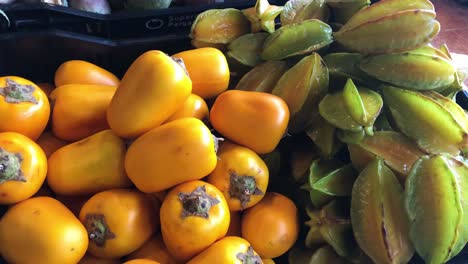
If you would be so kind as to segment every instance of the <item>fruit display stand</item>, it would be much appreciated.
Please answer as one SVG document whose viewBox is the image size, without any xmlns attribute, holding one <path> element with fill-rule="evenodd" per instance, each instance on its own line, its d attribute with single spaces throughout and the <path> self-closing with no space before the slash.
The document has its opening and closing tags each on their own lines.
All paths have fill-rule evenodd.
<svg viewBox="0 0 468 264">
<path fill-rule="evenodd" d="M 287 250 L 264 258 L 271 258 L 278 264 L 371 263 L 410 263 L 410 264 L 425 264 L 423 258 L 432 259 L 435 263 L 468 264 L 468 246 L 458 247 L 467 239 L 463 234 L 467 232 L 461 222 L 466 221 L 468 213 L 465 198 L 468 191 L 463 189 L 467 184 L 464 180 L 456 181 L 468 174 L 468 169 L 456 168 L 457 161 L 452 153 L 467 155 L 465 138 L 461 144 L 448 136 L 439 141 L 433 138 L 427 140 L 424 138 L 453 132 L 454 137 L 458 134 L 449 129 L 424 134 L 422 129 L 401 117 L 407 114 L 418 119 L 422 127 L 428 128 L 432 121 L 427 115 L 434 114 L 435 119 L 443 120 L 452 128 L 467 131 L 462 112 L 468 110 L 468 77 L 464 84 L 455 82 L 462 71 L 468 74 L 468 7 L 454 1 L 431 0 L 437 13 L 437 19 L 442 24 L 437 36 L 430 43 L 434 46 L 411 54 L 409 47 L 400 55 L 399 50 L 376 51 L 358 50 L 352 55 L 350 52 L 333 57 L 334 50 L 355 45 L 339 38 L 346 38 L 334 34 L 344 26 L 331 23 L 331 27 L 314 18 L 310 26 L 302 30 L 319 34 L 311 29 L 325 28 L 322 43 L 311 43 L 305 50 L 288 50 L 285 43 L 273 43 L 279 47 L 266 54 L 267 44 L 263 44 L 261 60 L 245 42 L 232 46 L 235 40 L 221 44 L 202 41 L 204 45 L 212 45 L 225 52 L 205 54 L 206 60 L 194 63 L 197 58 L 184 52 L 193 50 L 196 36 L 190 34 L 195 20 L 199 14 L 212 9 L 245 9 L 253 7 L 258 2 L 245 0 L 190 7 L 174 7 L 161 10 L 121 11 L 106 15 L 41 3 L 0 5 L 0 76 L 20 76 L 36 83 L 62 83 L 59 75 L 72 79 L 76 76 L 86 75 L 85 70 L 95 71 L 100 77 L 112 84 L 107 88 L 100 84 L 94 87 L 79 87 L 82 84 L 69 84 L 83 90 L 62 89 L 49 97 L 52 112 L 57 109 L 68 109 L 62 98 L 75 97 L 76 101 L 68 101 L 69 105 L 82 109 L 85 114 L 87 106 L 96 107 L 92 100 L 83 99 L 86 91 L 96 96 L 96 101 L 105 101 L 102 94 L 110 94 L 108 90 L 112 90 L 113 99 L 129 104 L 124 108 L 122 103 L 108 103 L 103 111 L 106 125 L 91 136 L 75 136 L 83 131 L 76 126 L 76 131 L 60 132 L 59 128 L 53 126 L 53 113 L 50 115 L 47 130 L 49 134 L 65 141 L 64 147 L 77 143 L 48 160 L 47 188 L 41 188 L 41 195 L 49 195 L 66 204 L 69 210 L 79 218 L 72 221 L 76 232 L 90 237 L 87 257 L 104 256 L 122 262 L 144 255 L 151 255 L 148 249 L 142 249 L 151 242 L 159 241 L 158 249 L 170 246 L 173 253 L 188 237 L 171 238 L 167 233 L 172 224 L 171 231 L 176 232 L 184 228 L 174 228 L 175 223 L 182 225 L 187 216 L 198 216 L 208 219 L 207 210 L 216 205 L 230 212 L 231 222 L 246 222 L 245 233 L 255 234 L 262 227 L 258 224 L 260 220 L 275 222 L 275 217 L 254 214 L 252 208 L 265 211 L 289 224 L 290 232 L 299 236 L 296 242 L 286 235 L 283 244 L 288 244 Z M 454 94 L 453 91 L 443 96 L 431 91 L 418 91 L 423 85 L 436 85 L 439 80 L 420 72 L 421 77 L 414 89 L 402 85 L 403 89 L 397 88 L 393 78 L 380 79 L 383 76 L 372 67 L 365 68 L 364 60 L 351 66 L 361 70 L 357 75 L 351 70 L 349 79 L 340 84 L 338 67 L 327 69 L 341 55 L 348 56 L 345 59 L 375 58 L 377 53 L 389 56 L 389 60 L 397 58 L 399 65 L 406 66 L 404 56 L 422 56 L 424 60 L 440 62 L 427 70 L 436 75 L 440 73 L 442 81 L 452 80 L 444 86 L 432 88 L 448 89 L 458 85 Z M 206 109 L 202 116 L 175 121 L 176 108 L 167 104 L 167 107 L 173 107 L 172 115 L 168 115 L 159 124 L 150 128 L 141 128 L 145 132 L 137 131 L 139 124 L 121 122 L 125 118 L 132 119 L 137 104 L 141 102 L 151 114 L 159 115 L 164 109 L 140 95 L 127 93 L 128 98 L 139 99 L 138 103 L 124 101 L 123 92 L 119 95 L 109 87 L 136 91 L 148 83 L 158 83 L 159 80 L 174 81 L 172 84 L 181 94 L 170 98 L 182 105 L 188 94 L 203 98 Z M 92 225 L 88 225 L 86 211 L 101 210 L 101 206 L 107 207 L 106 213 L 110 219 L 113 207 L 123 219 L 125 214 L 113 203 L 115 200 L 140 203 L 136 211 L 141 221 L 139 226 L 131 226 L 142 233 L 158 230 L 143 246 L 142 236 L 136 237 L 134 242 L 131 234 L 122 229 L 113 229 L 126 239 L 123 248 L 135 242 L 139 247 L 133 247 L 133 251 L 119 253 L 100 248 L 108 239 L 116 238 L 107 225 L 115 225 L 116 222 L 106 222 L 103 215 L 92 215 Z M 114 192 L 86 190 L 93 195 L 91 198 L 79 202 L 67 200 L 67 196 L 84 199 L 77 194 L 80 192 L 76 179 L 90 172 L 85 169 L 72 166 L 72 162 L 87 162 L 93 158 L 110 163 L 125 156 L 125 171 L 121 167 L 117 168 L 121 189 L 132 187 L 132 192 L 118 190 Z M 244 240 L 226 240 L 220 236 L 217 241 L 204 246 L 209 249 L 201 253 L 185 253 L 182 246 L 179 252 L 185 261 L 195 256 L 199 263 L 212 263 L 213 256 L 224 257 L 220 240 L 231 245 L 239 245 L 248 241 L 254 247 L 236 255 L 244 263 L 260 263 L 262 255 L 252 250 L 268 254 L 269 249 L 258 241 L 265 238 L 253 235 L 244 237 L 244 229 L 232 231 L 230 225 L 228 232 L 242 233 Z M 229 65 L 230 81 L 228 92 L 214 92 L 216 95 L 202 95 L 200 90 L 188 92 L 187 86 L 190 77 L 194 83 L 200 78 L 197 69 L 197 63 L 207 71 L 206 63 L 214 65 L 220 62 L 213 59 L 221 54 Z M 168 167 L 178 172 L 180 168 L 170 165 L 172 161 L 167 156 L 179 158 L 185 145 L 196 146 L 203 150 L 198 152 L 197 165 L 183 172 L 199 174 L 193 178 L 201 181 L 182 180 L 176 183 L 150 181 L 155 173 L 159 178 Z M 264 134 L 266 142 L 272 137 L 278 138 L 276 149 L 245 142 L 232 131 L 241 131 L 222 120 L 231 118 L 242 108 L 245 111 L 234 120 L 249 129 L 261 123 L 266 127 L 271 120 L 268 116 L 284 116 L 274 121 L 282 124 L 273 127 Z M 248 94 L 253 91 L 239 91 L 239 78 L 244 84 L 255 84 L 259 87 L 266 84 L 240 78 L 266 61 L 278 66 L 263 74 L 267 78 L 281 72 L 272 87 L 275 88 L 261 95 Z M 237 184 L 246 190 L 236 192 L 218 187 L 224 184 L 220 178 L 228 174 L 231 185 L 242 176 L 250 177 L 247 173 L 240 175 L 232 172 L 233 168 L 248 171 L 247 166 L 241 167 L 242 162 L 227 162 L 230 159 L 238 161 L 240 153 L 252 159 L 250 174 L 258 173 L 253 180 Z M 166 219 L 179 207 L 179 201 L 192 201 L 194 197 L 203 202 L 203 207 L 186 207 L 184 202 L 182 213 L 172 218 L 173 222 L 153 221 L 151 224 L 144 222 L 154 216 L 144 215 L 157 207 L 161 215 L 156 216 Z M 101 139 L 116 142 L 112 152 L 83 155 L 83 148 L 94 145 L 95 148 Z M 428 228 L 432 221 L 423 222 L 420 215 L 414 216 L 413 210 L 426 216 L 439 216 L 455 229 L 452 236 L 439 223 L 434 230 Z M 448 217 L 442 215 L 444 208 L 438 207 L 438 202 L 425 197 L 426 187 L 441 198 L 448 209 Z M 62 64 L 75 60 L 87 61 L 95 65 L 81 64 L 74 67 L 75 73 L 65 73 L 65 67 L 59 68 Z M 453 192 L 442 190 L 430 181 L 427 184 L 416 177 L 423 177 L 424 173 L 433 173 L 434 179 Z M 8 231 L 6 222 L 13 223 L 21 214 L 18 210 L 12 212 L 4 223 L 0 223 L 0 230 Z M 321 38 L 311 35 L 308 38 L 300 34 L 291 34 L 291 41 L 308 42 Z M 439 242 L 449 249 L 438 247 L 437 242 L 424 242 L 426 233 L 434 237 L 437 234 L 444 238 Z M 209 233 L 203 233 L 210 239 L 221 229 L 226 227 L 226 223 L 212 226 Z M 306 88 L 310 90 L 299 99 L 289 87 Z M 313 89 L 326 90 L 318 102 L 304 98 L 313 98 Z M 427 1 L 414 1 L 421 6 L 414 13 L 427 12 L 429 14 Z M 55 205 L 50 203 L 45 209 L 62 221 Z M 425 100 L 429 113 L 424 114 L 414 107 Z M 270 103 L 262 105 L 263 112 L 251 107 L 261 99 Z M 404 221 L 403 213 L 409 215 L 414 222 L 419 221 L 423 227 Z M 277 16 L 274 24 L 277 31 L 286 27 Z M 5 251 L 9 258 L 22 259 L 10 248 Z M 154 203 L 145 202 L 142 193 L 151 193 Z M 284 115 L 288 107 L 291 109 L 291 118 L 286 126 Z M 434 208 L 418 211 L 422 203 L 432 203 Z M 172 148 L 174 142 L 182 142 L 174 153 L 163 151 Z M 243 123 L 241 119 L 258 118 L 263 122 Z M 54 181 L 62 175 L 69 174 L 69 182 Z M 225 167 L 213 165 L 213 160 L 226 160 Z M 328 91 L 328 78 L 334 74 L 335 82 Z M 265 31 L 257 34 L 263 43 L 267 43 Z M 271 178 L 265 182 L 261 171 L 269 171 Z M 268 1 L 270 5 L 282 6 L 286 1 Z M 444 257 L 443 253 L 432 254 L 430 248 L 437 248 L 441 252 L 449 251 Z M 176 72 L 180 78 L 175 81 L 166 76 Z M 0 234 L 0 239 L 17 235 L 14 232 L 5 232 L 9 235 Z M 171 65 L 171 70 L 162 70 L 155 65 Z M 330 5 L 352 1 L 329 0 Z M 239 51 L 258 57 L 239 57 Z M 150 70 L 159 74 L 158 78 L 146 75 Z M 7 211 L 7 206 L 0 206 L 0 217 Z M 317 108 L 306 109 L 306 103 L 315 103 Z M 405 208 L 395 205 L 405 197 Z M 377 232 L 368 226 L 383 225 Z M 433 164 L 437 163 L 447 170 L 437 170 Z M 298 103 L 295 114 L 289 104 Z M 418 130 L 424 135 L 420 136 L 407 130 Z M 417 162 L 419 170 L 407 168 Z M 306 112 L 308 109 L 320 113 L 315 116 Z M 258 45 L 258 38 L 246 43 Z M 205 78 L 218 81 L 219 75 Z M 87 251 L 83 248 L 72 248 L 71 251 Z M 100 90 L 102 94 L 93 94 L 92 89 Z M 385 117 L 376 121 L 382 110 Z M 38 210 L 31 210 L 31 215 L 39 215 Z M 182 69 L 175 63 L 186 62 Z M 411 191 L 405 192 L 405 184 L 411 187 Z M 166 54 L 148 52 L 156 49 Z M 373 16 L 391 15 L 376 12 Z M 450 255 L 451 250 L 457 251 L 456 257 Z M 352 123 L 347 127 L 337 122 Z M 367 74 L 364 80 L 360 79 L 364 71 Z M 369 89 L 363 85 L 377 84 Z M 399 77 L 408 81 L 412 76 Z M 334 118 L 344 113 L 346 118 Z M 201 142 L 211 142 L 207 148 Z M 89 189 L 95 188 L 89 184 L 83 187 Z M 400 1 L 411 6 L 411 1 Z M 124 110 L 131 114 L 121 116 Z M 180 162 L 190 155 L 187 152 Z M 86 230 L 76 231 L 85 225 Z M 280 62 L 287 61 L 288 68 Z M 143 93 L 149 97 L 157 94 Z M 248 208 L 249 203 L 259 203 Z M 297 0 L 296 3 L 305 3 L 307 1 Z M 110 72 L 93 67 L 96 65 Z M 456 108 L 454 101 L 463 108 Z M 7 263 L 0 256 L 0 263 Z M 443 49 L 446 43 L 450 51 Z M 167 88 L 155 84 L 161 90 Z M 127 81 L 122 80 L 128 72 Z M 402 103 L 401 98 L 410 98 Z M 284 125 L 284 130 L 275 129 Z M 229 89 L 240 93 L 229 93 Z M 167 242 L 160 237 L 166 235 Z M 349 110 L 351 104 L 356 110 Z M 6 140 L 0 137 L 0 144 Z M 315 1 L 324 5 L 325 1 Z M 65 170 L 73 168 L 73 173 Z M 293 49 L 299 46 L 292 43 Z M 164 192 L 170 190 L 171 196 Z M 402 160 L 400 157 L 406 157 L 408 160 Z M 40 234 L 40 230 L 31 230 Z M 391 7 L 386 12 L 393 12 Z M 52 246 L 56 241 L 49 241 Z M 155 64 L 143 63 L 150 61 Z M 409 183 L 403 183 L 407 178 Z M 322 84 L 327 82 L 326 88 Z"/>
</svg>

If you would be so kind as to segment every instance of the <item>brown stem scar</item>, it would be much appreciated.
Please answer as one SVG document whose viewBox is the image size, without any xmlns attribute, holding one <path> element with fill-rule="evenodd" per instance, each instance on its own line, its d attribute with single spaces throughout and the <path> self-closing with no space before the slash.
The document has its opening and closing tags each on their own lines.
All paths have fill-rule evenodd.
<svg viewBox="0 0 468 264">
<path fill-rule="evenodd" d="M 188 193 L 184 193 L 180 192 L 178 196 L 179 201 L 181 202 L 183 207 L 181 215 L 182 219 L 183 219 L 189 216 L 196 216 L 208 219 L 209 217 L 209 212 L 211 208 L 219 203 L 220 201 L 214 197 L 213 197 L 206 193 L 206 186 L 205 185 L 197 187 L 194 191 Z"/>
<path fill-rule="evenodd" d="M 0 89 L 0 95 L 4 96 L 6 103 L 18 103 L 27 102 L 35 104 L 39 104 L 37 100 L 33 94 L 35 87 L 31 85 L 26 85 L 18 83 L 11 79 L 6 78 L 6 86 Z"/>
<path fill-rule="evenodd" d="M 249 245 L 247 252 L 244 253 L 240 252 L 236 254 L 236 258 L 243 262 L 241 263 L 243 264 L 261 264 L 262 262 L 261 258 L 257 255 L 254 252 L 252 247 L 250 246 Z"/>
<path fill-rule="evenodd" d="M 171 59 L 179 65 L 184 71 L 188 77 L 190 77 L 189 72 L 188 72 L 184 62 L 182 58 L 176 57 L 171 57 Z"/>
<path fill-rule="evenodd" d="M 23 158 L 20 153 L 13 153 L 6 150 L 0 147 L 0 184 L 9 181 L 15 181 L 26 182 L 26 178 L 21 169 Z"/>
<path fill-rule="evenodd" d="M 105 216 L 101 214 L 86 214 L 85 225 L 87 231 L 89 235 L 90 240 L 94 242 L 98 247 L 104 247 L 107 240 L 116 238 L 116 236 L 110 229 L 106 222 Z"/>
<path fill-rule="evenodd" d="M 264 193 L 257 187 L 256 180 L 254 176 L 243 175 L 239 175 L 233 170 L 229 171 L 230 176 L 229 193 L 230 197 L 236 199 L 240 200 L 242 208 L 245 208 L 250 201 L 252 195 L 263 195 Z"/>
</svg>

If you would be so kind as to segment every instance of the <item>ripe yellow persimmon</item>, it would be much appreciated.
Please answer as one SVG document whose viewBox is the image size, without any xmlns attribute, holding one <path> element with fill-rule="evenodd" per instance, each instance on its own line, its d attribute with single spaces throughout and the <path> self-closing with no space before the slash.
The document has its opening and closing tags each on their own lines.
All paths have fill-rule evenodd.
<svg viewBox="0 0 468 264">
<path fill-rule="evenodd" d="M 41 187 L 45 180 L 48 168 L 46 155 L 39 145 L 24 135 L 14 132 L 4 132 L 0 134 L 0 204 L 13 204 L 27 199 L 33 196 Z"/>
<path fill-rule="evenodd" d="M 112 130 L 118 135 L 125 138 L 135 138 L 160 125 L 179 109 L 184 103 L 191 93 L 192 89 L 192 83 L 189 77 L 181 66 L 163 52 L 156 50 L 146 52 L 138 57 L 129 68 L 122 79 L 120 84 L 109 105 L 107 112 L 107 120 Z"/>
<path fill-rule="evenodd" d="M 162 191 L 170 188 L 178 184 L 188 181 L 201 179 L 207 175 L 215 168 L 217 160 L 215 148 L 215 140 L 208 127 L 201 120 L 191 117 L 175 120 L 155 128 L 136 139 L 130 146 L 127 151 L 125 158 L 125 168 L 128 176 L 139 190 L 146 193 L 152 193 Z"/>
<path fill-rule="evenodd" d="M 45 129 L 49 120 L 50 110 L 50 106 L 49 101 L 45 93 L 34 83 L 26 79 L 15 76 L 0 77 L 0 132 L 15 132 L 20 133 L 30 138 L 35 141 Z"/>
<path fill-rule="evenodd" d="M 167 195 L 162 204 L 160 212 L 161 228 L 162 237 L 164 242 L 172 256 L 182 261 L 186 261 L 198 254 L 217 240 L 225 236 L 229 227 L 230 219 L 229 208 L 223 195 L 215 186 L 202 181 L 196 180 L 183 183 L 173 188 Z"/>
<path fill-rule="evenodd" d="M 0 255 L 9 263 L 26 263 L 49 264 L 76 264 L 85 255 L 88 245 L 88 236 L 85 228 L 79 220 L 65 206 L 55 199 L 48 197 L 35 197 L 14 205 L 9 209 L 0 222 Z"/>
</svg>

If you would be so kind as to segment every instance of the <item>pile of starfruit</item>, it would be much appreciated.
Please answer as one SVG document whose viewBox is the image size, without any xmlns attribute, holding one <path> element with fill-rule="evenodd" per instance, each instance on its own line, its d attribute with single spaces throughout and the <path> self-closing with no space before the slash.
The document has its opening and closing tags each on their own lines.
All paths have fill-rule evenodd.
<svg viewBox="0 0 468 264">
<path fill-rule="evenodd" d="M 408 263 L 418 258 L 432 264 L 446 263 L 460 253 L 468 242 L 468 164 L 465 159 L 468 154 L 468 120 L 466 112 L 455 101 L 456 94 L 463 89 L 467 70 L 455 67 L 448 46 L 435 47 L 430 44 L 441 28 L 433 4 L 428 0 L 383 0 L 373 4 L 366 0 L 289 0 L 283 6 L 273 5 L 266 0 L 258 0 L 255 6 L 242 10 L 231 8 L 211 10 L 201 13 L 193 24 L 190 36 L 194 47 L 216 47 L 224 52 L 229 61 L 233 77 L 238 77 L 232 88 L 236 89 L 271 93 L 284 99 L 290 110 L 290 121 L 287 134 L 279 148 L 264 157 L 272 170 L 278 171 L 277 190 L 287 192 L 288 183 L 293 183 L 289 193 L 304 210 L 303 238 L 289 252 L 289 263 L 366 263 L 391 264 Z M 277 154 L 281 156 L 281 169 L 278 169 Z"/>
</svg>

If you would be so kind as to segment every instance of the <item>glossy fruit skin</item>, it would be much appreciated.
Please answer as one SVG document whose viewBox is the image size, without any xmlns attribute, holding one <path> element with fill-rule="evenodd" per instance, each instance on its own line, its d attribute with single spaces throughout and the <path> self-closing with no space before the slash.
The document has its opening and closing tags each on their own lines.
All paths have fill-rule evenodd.
<svg viewBox="0 0 468 264">
<path fill-rule="evenodd" d="M 41 147 L 45 154 L 47 158 L 54 152 L 58 149 L 70 143 L 68 142 L 60 139 L 54 136 L 52 132 L 48 131 L 44 131 L 35 142 Z"/>
<path fill-rule="evenodd" d="M 153 193 L 165 190 L 183 182 L 200 179 L 206 176 L 215 168 L 217 160 L 214 143 L 214 139 L 210 131 L 203 122 L 195 118 L 190 117 L 175 120 L 153 129 L 135 140 L 128 149 L 125 158 L 125 168 L 128 176 L 140 191 L 147 193 Z"/>
<path fill-rule="evenodd" d="M 216 242 L 196 256 L 190 260 L 187 264 L 196 264 L 213 263 L 214 260 L 216 263 L 231 264 L 235 264 L 250 263 L 248 262 L 244 262 L 235 256 L 239 253 L 246 253 L 251 245 L 248 241 L 240 237 L 232 236 L 226 236 Z M 253 255 L 257 255 L 259 259 L 258 254 L 254 251 Z"/>
<path fill-rule="evenodd" d="M 159 233 L 154 235 L 148 240 L 138 249 L 126 257 L 127 260 L 140 259 L 150 259 L 159 262 L 163 264 L 179 264 L 181 263 L 172 256 L 168 251 L 162 239 L 162 235 Z"/>
<path fill-rule="evenodd" d="M 55 193 L 63 195 L 90 195 L 102 191 L 117 188 L 123 188 L 130 187 L 132 184 L 125 172 L 124 165 L 124 161 L 126 149 L 125 142 L 111 130 L 104 130 L 82 140 L 67 145 L 54 152 L 48 159 L 48 171 L 47 180 L 48 184 Z"/>
<path fill-rule="evenodd" d="M 157 50 L 153 50 L 144 53 L 135 60 L 129 68 L 122 79 L 121 83 L 112 99 L 107 111 L 107 119 L 111 129 L 115 131 L 117 135 L 126 138 L 135 138 L 154 128 L 159 126 L 182 106 L 192 91 L 192 83 L 189 77 L 181 66 L 163 52 Z"/>
<path fill-rule="evenodd" d="M 13 132 L 4 132 L 0 134 L 0 148 L 11 153 L 18 153 L 22 155 L 21 170 L 26 181 L 21 181 L 11 180 L 0 183 L 0 204 L 13 204 L 27 199 L 34 195 L 41 187 L 45 180 L 48 166 L 46 156 L 42 149 L 33 141 L 24 135 Z"/>
<path fill-rule="evenodd" d="M 27 102 L 13 103 L 8 103 L 3 95 L 0 95 L 0 121 L 0 132 L 18 132 L 34 140 L 36 140 L 45 129 L 49 119 L 50 111 L 50 107 L 48 99 L 46 95 L 39 87 L 29 80 L 20 77 L 12 76 L 7 76 L 3 77 L 0 77 L 0 89 L 6 87 L 6 78 L 22 85 L 31 85 L 34 89 L 32 95 L 36 101 L 36 103 Z"/>
<path fill-rule="evenodd" d="M 217 240 L 225 236 L 229 228 L 230 218 L 229 209 L 226 201 L 223 195 L 217 188 L 210 184 L 202 181 L 195 180 L 186 182 L 176 186 L 167 195 L 161 206 L 160 213 L 161 231 L 164 243 L 171 254 L 179 260 L 186 261 L 193 257 L 205 249 Z M 183 204 L 179 199 L 179 195 L 182 193 L 186 194 L 191 193 L 203 185 L 206 189 L 206 194 L 218 200 L 220 202 L 209 207 L 208 218 L 201 217 L 196 215 L 183 217 Z"/>
<path fill-rule="evenodd" d="M 192 81 L 192 93 L 196 94 L 205 99 L 213 98 L 226 90 L 228 87 L 230 79 L 230 72 L 228 63 L 224 54 L 218 49 L 210 47 L 205 47 L 184 51 L 173 55 L 173 57 L 181 58 Z"/>
<path fill-rule="evenodd" d="M 0 222 L 0 252 L 3 258 L 9 263 L 64 264 L 76 264 L 85 255 L 88 244 L 86 229 L 80 222 L 65 206 L 55 199 L 48 197 L 35 197 L 19 203 L 11 207 L 3 217 Z"/>
<path fill-rule="evenodd" d="M 94 256 L 90 254 L 85 254 L 85 256 L 77 263 L 80 264 L 121 264 L 121 262 L 117 259 L 111 259 L 99 258 Z"/>
<path fill-rule="evenodd" d="M 249 241 L 253 247 L 262 258 L 275 258 L 283 254 L 293 246 L 297 239 L 300 227 L 298 215 L 298 210 L 293 201 L 281 194 L 272 192 L 268 192 L 262 200 L 255 206 L 246 210 L 243 215 L 241 221 L 242 233 L 242 237 Z"/>
<path fill-rule="evenodd" d="M 150 197 L 145 194 L 129 189 L 114 189 L 98 193 L 90 198 L 83 206 L 80 212 L 79 219 L 86 226 L 86 221 L 87 215 L 101 215 L 105 217 L 105 221 L 109 229 L 116 237 L 106 240 L 103 246 L 99 246 L 91 239 L 89 245 L 88 252 L 98 257 L 107 258 L 119 258 L 128 254 L 139 248 L 158 229 L 157 212 Z"/>
<path fill-rule="evenodd" d="M 133 259 L 135 260 L 131 260 L 123 263 L 124 264 L 160 264 L 160 262 L 155 261 L 147 259 Z"/>
<path fill-rule="evenodd" d="M 55 136 L 63 140 L 72 141 L 77 141 L 109 128 L 106 115 L 108 106 L 116 90 L 117 86 L 92 85 L 71 84 L 58 87 L 51 93 L 50 97 L 54 104 L 52 112 L 52 130 Z"/>
<path fill-rule="evenodd" d="M 199 119 L 203 121 L 208 120 L 209 110 L 207 105 L 204 99 L 197 95 L 192 93 L 189 96 L 181 108 L 180 108 L 165 121 L 165 123 L 178 119 L 186 117 L 193 117 Z"/>
<path fill-rule="evenodd" d="M 55 73 L 54 79 L 56 87 L 69 84 L 90 84 L 101 85 L 118 86 L 120 82 L 116 76 L 110 72 L 96 65 L 86 61 L 80 60 L 71 60 L 63 63 L 58 67 Z"/>
<path fill-rule="evenodd" d="M 221 143 L 218 152 L 218 159 L 216 167 L 212 173 L 207 177 L 207 181 L 215 186 L 221 191 L 226 199 L 231 211 L 239 211 L 253 206 L 259 202 L 264 197 L 269 181 L 269 173 L 268 168 L 264 161 L 253 151 L 247 148 L 231 142 L 227 141 Z M 249 191 L 250 195 L 245 196 L 245 200 L 236 193 L 233 178 L 242 179 L 246 177 L 256 185 L 255 191 Z M 242 185 L 240 193 L 244 194 L 247 189 Z"/>
<path fill-rule="evenodd" d="M 266 93 L 250 91 L 232 90 L 228 90 L 217 97 L 210 111 L 210 121 L 214 128 L 225 137 L 239 144 L 249 148 L 259 154 L 264 154 L 273 151 L 285 133 L 289 120 L 289 110 L 284 100 L 277 96 Z"/>
</svg>

